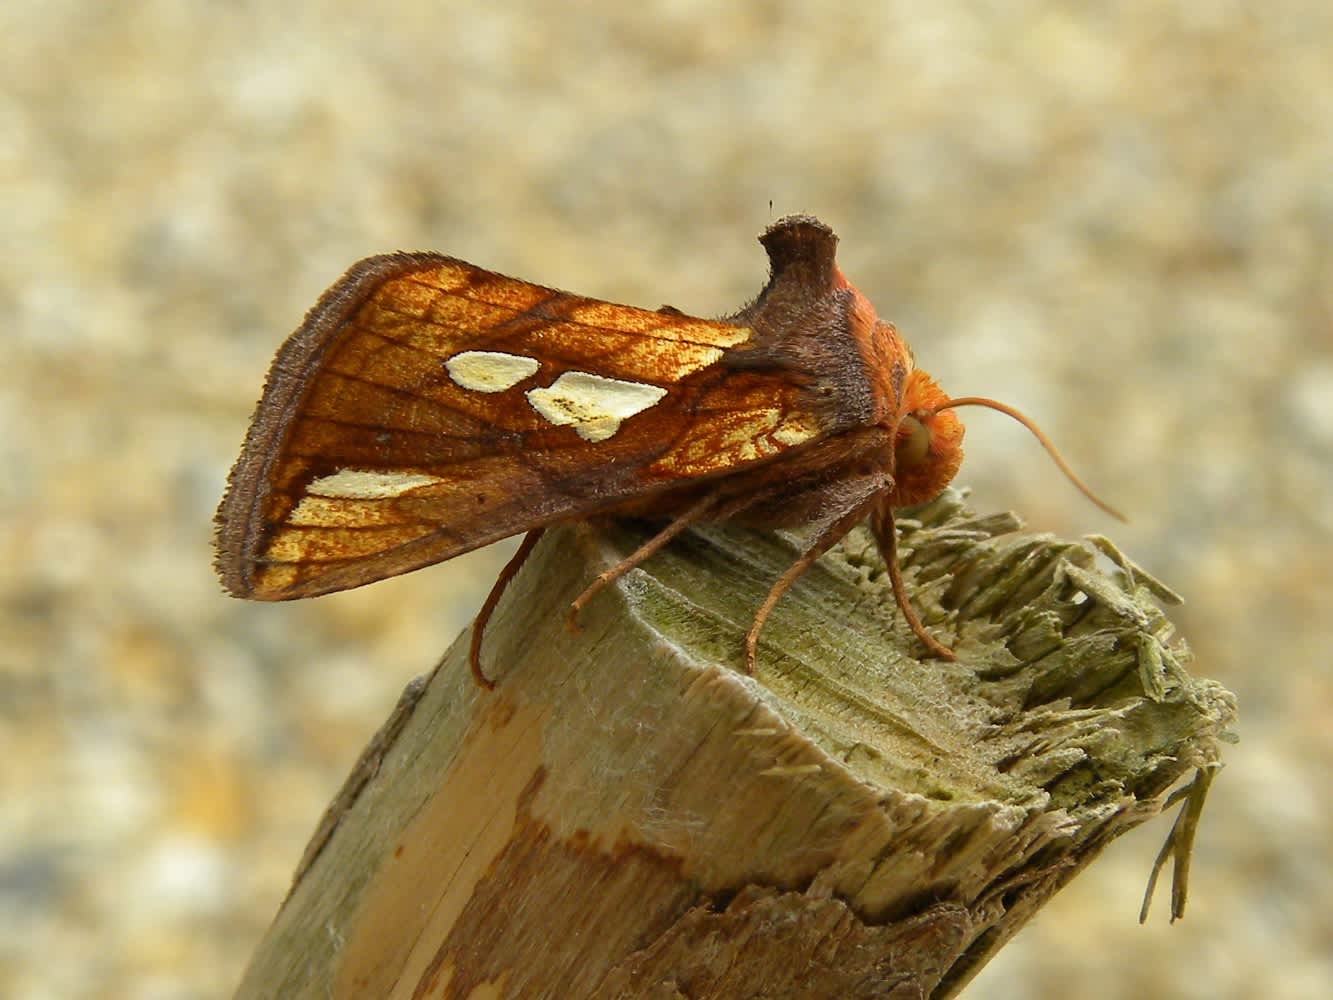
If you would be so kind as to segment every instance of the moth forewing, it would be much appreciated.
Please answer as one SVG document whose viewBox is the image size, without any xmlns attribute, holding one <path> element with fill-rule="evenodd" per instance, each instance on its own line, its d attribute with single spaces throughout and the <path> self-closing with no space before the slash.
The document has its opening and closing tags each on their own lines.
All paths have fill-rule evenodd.
<svg viewBox="0 0 1333 1000">
<path fill-rule="evenodd" d="M 419 253 L 372 257 L 354 266 L 319 302 L 280 350 L 218 513 L 218 571 L 228 591 L 245 598 L 283 600 L 343 590 L 440 561 L 512 534 L 589 514 L 766 463 L 835 430 L 828 405 L 780 366 L 732 371 L 725 358 L 758 338 L 754 326 L 739 320 L 717 321 L 596 301 L 495 274 L 442 255 Z"/>
</svg>

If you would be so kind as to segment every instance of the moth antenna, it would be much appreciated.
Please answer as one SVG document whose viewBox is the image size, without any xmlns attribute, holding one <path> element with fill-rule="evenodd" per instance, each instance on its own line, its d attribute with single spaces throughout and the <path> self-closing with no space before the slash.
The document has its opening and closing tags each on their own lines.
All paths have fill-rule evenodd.
<svg viewBox="0 0 1333 1000">
<path fill-rule="evenodd" d="M 1083 493 L 1092 503 L 1108 514 L 1123 522 L 1128 520 L 1123 514 L 1103 500 L 1086 485 L 1062 457 L 1049 437 L 1028 417 L 1016 409 L 993 399 L 982 397 L 959 397 L 934 408 L 932 412 L 936 413 L 949 409 L 970 405 L 986 407 L 1000 412 L 1012 418 L 1027 428 L 1037 439 L 1060 469 L 1079 491 Z"/>
</svg>

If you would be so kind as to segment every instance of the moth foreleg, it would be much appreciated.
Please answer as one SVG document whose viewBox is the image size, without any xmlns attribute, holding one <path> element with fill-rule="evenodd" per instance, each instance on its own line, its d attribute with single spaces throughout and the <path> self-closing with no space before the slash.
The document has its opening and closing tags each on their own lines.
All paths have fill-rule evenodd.
<svg viewBox="0 0 1333 1000">
<path fill-rule="evenodd" d="M 925 645 L 929 654 L 942 659 L 956 660 L 955 653 L 932 636 L 918 617 L 908 597 L 897 558 L 897 535 L 891 506 L 886 502 L 881 502 L 874 510 L 871 519 L 872 532 L 889 574 L 895 600 L 911 630 Z"/>
<path fill-rule="evenodd" d="M 475 682 L 487 690 L 493 690 L 496 684 L 486 677 L 481 667 L 480 656 L 483 633 L 488 622 L 507 586 L 516 575 L 532 552 L 546 528 L 538 528 L 527 532 L 514 555 L 504 567 L 473 622 L 469 658 L 469 667 Z"/>
</svg>

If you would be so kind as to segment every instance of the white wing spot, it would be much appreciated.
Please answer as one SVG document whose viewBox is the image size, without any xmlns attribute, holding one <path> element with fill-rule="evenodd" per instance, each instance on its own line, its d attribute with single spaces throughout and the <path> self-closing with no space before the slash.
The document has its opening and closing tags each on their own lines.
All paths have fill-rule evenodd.
<svg viewBox="0 0 1333 1000">
<path fill-rule="evenodd" d="M 529 390 L 526 395 L 534 410 L 550 423 L 559 426 L 571 425 L 582 438 L 591 442 L 600 442 L 613 436 L 618 430 L 622 421 L 656 405 L 666 394 L 667 390 L 656 386 L 614 379 L 583 372 L 565 372 L 549 387 Z"/>
<path fill-rule="evenodd" d="M 374 500 L 396 497 L 419 487 L 441 482 L 437 477 L 413 473 L 383 473 L 363 470 L 343 469 L 336 473 L 315 480 L 306 488 L 308 494 L 332 498 Z"/>
<path fill-rule="evenodd" d="M 449 358 L 445 363 L 451 379 L 462 388 L 483 393 L 499 392 L 507 389 L 536 373 L 541 365 L 537 360 L 529 357 L 489 351 L 466 351 Z"/>
</svg>

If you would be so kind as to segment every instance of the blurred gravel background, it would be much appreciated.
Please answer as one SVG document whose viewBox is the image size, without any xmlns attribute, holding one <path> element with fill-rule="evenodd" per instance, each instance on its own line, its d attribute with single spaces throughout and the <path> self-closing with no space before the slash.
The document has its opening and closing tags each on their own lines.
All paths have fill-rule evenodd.
<svg viewBox="0 0 1333 1000">
<path fill-rule="evenodd" d="M 1146 929 L 1135 923 L 1139 899 L 1165 820 L 1127 837 L 1042 913 L 969 989 L 970 998 L 1324 998 L 1333 995 L 1333 587 L 1333 5 L 1321 0 L 1252 5 L 1222 2 L 844 4 L 664 1 L 555 6 L 490 3 L 92 3 L 10 0 L 0 7 L 0 358 L 0 995 L 18 998 L 227 996 L 276 907 L 319 813 L 407 679 L 428 668 L 475 610 L 508 550 L 485 551 L 424 572 L 315 602 L 263 607 L 223 598 L 210 570 L 210 519 L 273 351 L 323 289 L 359 256 L 396 249 L 441 249 L 495 269 L 609 299 L 721 314 L 756 293 L 766 273 L 755 235 L 777 215 L 810 210 L 840 232 L 842 265 L 951 393 L 996 395 L 1040 419 L 1086 478 L 1133 517 L 1117 528 L 1075 493 L 1020 428 L 974 410 L 963 475 L 980 509 L 1017 508 L 1036 530 L 1108 533 L 1190 600 L 1174 617 L 1199 654 L 1195 668 L 1238 693 L 1242 720 L 1202 826 L 1187 920 L 1168 928 L 1163 897 Z"/>
</svg>

